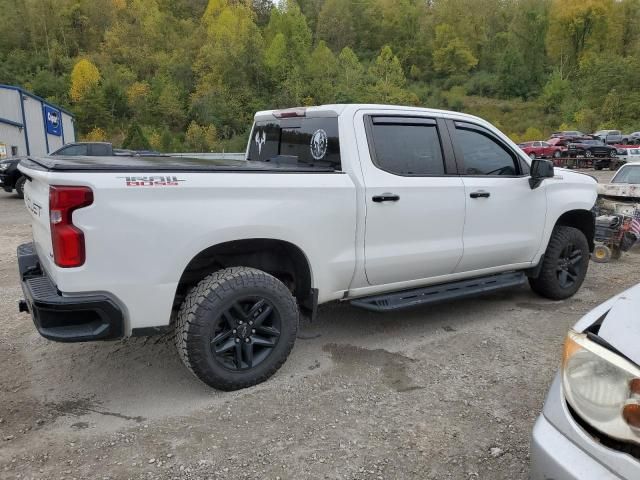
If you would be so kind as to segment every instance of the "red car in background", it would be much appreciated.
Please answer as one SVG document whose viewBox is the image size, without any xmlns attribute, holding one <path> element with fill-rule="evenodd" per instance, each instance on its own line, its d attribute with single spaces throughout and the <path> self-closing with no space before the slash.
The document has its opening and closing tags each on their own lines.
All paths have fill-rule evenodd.
<svg viewBox="0 0 640 480">
<path fill-rule="evenodd" d="M 560 158 L 567 149 L 565 140 L 557 138 L 553 138 L 548 141 L 531 141 L 521 143 L 517 145 L 532 159 L 539 158 Z"/>
</svg>

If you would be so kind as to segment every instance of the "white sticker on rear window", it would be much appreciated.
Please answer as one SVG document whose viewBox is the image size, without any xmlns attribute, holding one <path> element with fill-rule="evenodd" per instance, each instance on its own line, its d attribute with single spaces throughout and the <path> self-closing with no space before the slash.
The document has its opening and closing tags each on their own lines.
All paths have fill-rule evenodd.
<svg viewBox="0 0 640 480">
<path fill-rule="evenodd" d="M 327 152 L 328 142 L 328 137 L 326 131 L 322 129 L 317 129 L 314 133 L 311 138 L 310 144 L 310 148 L 312 157 L 316 160 L 320 160 L 324 158 Z"/>
</svg>

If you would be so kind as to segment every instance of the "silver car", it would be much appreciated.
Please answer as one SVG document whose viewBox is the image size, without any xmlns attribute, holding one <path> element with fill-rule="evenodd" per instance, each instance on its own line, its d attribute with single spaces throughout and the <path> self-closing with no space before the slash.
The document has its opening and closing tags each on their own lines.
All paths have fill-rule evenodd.
<svg viewBox="0 0 640 480">
<path fill-rule="evenodd" d="M 640 479 L 640 283 L 594 309 L 586 315 L 570 330 L 565 341 L 561 367 L 550 389 L 543 410 L 534 427 L 531 446 L 531 480 L 573 480 Z"/>
</svg>

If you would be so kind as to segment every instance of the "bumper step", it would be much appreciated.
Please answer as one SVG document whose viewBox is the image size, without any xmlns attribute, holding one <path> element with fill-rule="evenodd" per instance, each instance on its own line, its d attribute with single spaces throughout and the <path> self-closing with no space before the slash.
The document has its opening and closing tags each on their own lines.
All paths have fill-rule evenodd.
<svg viewBox="0 0 640 480">
<path fill-rule="evenodd" d="M 386 294 L 356 299 L 350 302 L 353 306 L 371 311 L 382 312 L 392 311 L 422 305 L 442 302 L 464 297 L 474 296 L 524 284 L 527 276 L 522 272 L 509 272 L 455 282 Z"/>
<path fill-rule="evenodd" d="M 74 296 L 66 296 L 61 293 L 53 282 L 42 269 L 32 243 L 18 246 L 17 254 L 22 287 L 26 299 L 19 302 L 19 311 L 29 312 L 39 333 L 47 339 L 62 342 L 78 342 L 115 339 L 122 337 L 124 324 L 123 314 L 115 300 L 106 294 L 98 294 Z"/>
</svg>

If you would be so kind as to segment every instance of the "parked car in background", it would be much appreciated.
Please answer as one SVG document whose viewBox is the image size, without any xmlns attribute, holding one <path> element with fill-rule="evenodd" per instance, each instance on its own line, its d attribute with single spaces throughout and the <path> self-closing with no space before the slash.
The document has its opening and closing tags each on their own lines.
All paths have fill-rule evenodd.
<svg viewBox="0 0 640 480">
<path fill-rule="evenodd" d="M 594 139 L 587 139 L 568 143 L 567 155 L 572 158 L 583 156 L 587 158 L 591 158 L 598 159 L 598 165 L 594 160 L 594 166 L 597 169 L 601 169 L 609 166 L 609 160 L 616 157 L 617 151 L 615 147 L 604 144 L 602 141 Z"/>
<path fill-rule="evenodd" d="M 559 138 L 570 141 L 587 138 L 590 136 L 582 132 L 578 131 L 559 131 L 551 133 L 551 138 Z"/>
<path fill-rule="evenodd" d="M 540 158 L 560 158 L 564 147 L 556 146 L 544 141 L 530 141 L 517 144 L 531 159 Z"/>
<path fill-rule="evenodd" d="M 640 185 L 640 163 L 629 163 L 622 166 L 616 173 L 612 179 L 610 183 L 613 184 L 621 184 Z M 636 192 L 640 195 L 640 191 Z"/>
<path fill-rule="evenodd" d="M 640 148 L 636 148 L 627 146 L 628 147 L 617 147 L 617 164 L 622 165 L 628 163 L 640 162 Z"/>
<path fill-rule="evenodd" d="M 49 154 L 51 156 L 110 156 L 114 155 L 114 150 L 112 144 L 107 142 L 73 142 L 65 145 L 59 149 Z"/>
<path fill-rule="evenodd" d="M 5 191 L 11 193 L 14 189 L 20 198 L 23 198 L 24 194 L 23 189 L 26 179 L 18 169 L 18 165 L 20 161 L 20 158 L 12 158 L 6 160 L 0 161 L 0 186 Z"/>
<path fill-rule="evenodd" d="M 640 131 L 638 132 L 634 132 L 629 134 L 628 137 L 628 143 L 634 145 L 639 145 L 640 143 Z"/>
<path fill-rule="evenodd" d="M 640 324 L 637 320 L 637 313 L 640 309 L 640 283 L 597 307 L 582 318 L 569 332 L 565 341 L 560 370 L 552 384 L 542 411 L 534 426 L 531 445 L 531 480 L 634 480 L 640 478 L 640 358 Z"/>
<path fill-rule="evenodd" d="M 629 135 L 623 135 L 620 130 L 600 130 L 590 135 L 595 139 L 601 140 L 604 144 L 627 144 L 629 140 Z"/>
</svg>

